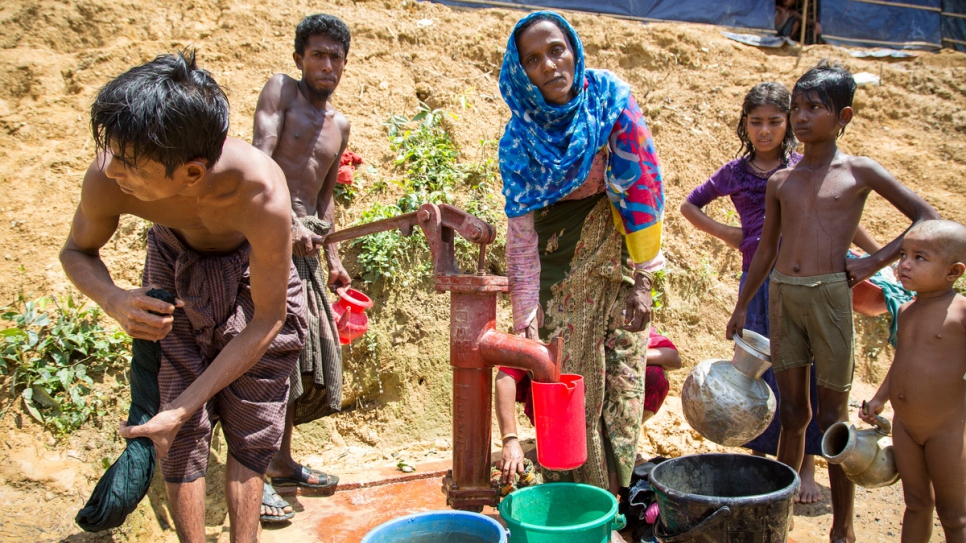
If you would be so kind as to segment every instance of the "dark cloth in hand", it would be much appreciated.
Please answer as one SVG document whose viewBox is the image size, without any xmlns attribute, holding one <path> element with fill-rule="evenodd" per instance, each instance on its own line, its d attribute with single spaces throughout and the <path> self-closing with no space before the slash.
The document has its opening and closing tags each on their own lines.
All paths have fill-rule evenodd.
<svg viewBox="0 0 966 543">
<path fill-rule="evenodd" d="M 154 475 L 156 464 L 156 451 L 150 438 L 127 439 L 127 447 L 96 485 L 85 507 L 78 512 L 75 521 L 84 531 L 95 532 L 106 530 L 120 526 L 147 493 Z M 127 422 L 129 426 L 143 425 L 158 413 L 160 401 L 158 379 L 161 357 L 159 343 L 135 338 L 133 342 L 130 377 L 131 393 L 131 405 Z M 147 295 L 172 304 L 176 301 L 173 296 L 160 289 L 151 289 Z"/>
</svg>

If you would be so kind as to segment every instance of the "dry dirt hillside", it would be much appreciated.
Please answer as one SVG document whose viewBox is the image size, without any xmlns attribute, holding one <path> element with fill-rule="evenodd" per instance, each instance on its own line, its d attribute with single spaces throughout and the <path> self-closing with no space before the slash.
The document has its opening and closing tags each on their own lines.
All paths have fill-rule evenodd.
<svg viewBox="0 0 966 543">
<path fill-rule="evenodd" d="M 263 83 L 276 72 L 299 76 L 292 60 L 293 28 L 303 16 L 322 10 L 340 16 L 353 32 L 346 74 L 332 102 L 352 121 L 350 149 L 365 158 L 360 193 L 338 213 L 341 226 L 352 224 L 374 203 L 396 200 L 396 187 L 369 192 L 374 185 L 399 178 L 383 122 L 393 114 L 413 115 L 421 101 L 457 114 L 445 122 L 467 162 L 496 158 L 494 145 L 509 114 L 496 86 L 507 35 L 522 12 L 503 10 L 461 10 L 409 0 L 308 2 L 196 0 L 169 4 L 131 0 L 11 0 L 0 3 L 0 191 L 0 306 L 24 292 L 28 297 L 64 293 L 70 288 L 56 258 L 78 199 L 81 177 L 93 158 L 87 111 L 97 89 L 111 77 L 158 54 L 196 47 L 201 64 L 226 88 L 232 107 L 231 136 L 251 140 L 253 108 Z M 741 255 L 690 227 L 676 210 L 690 190 L 732 157 L 738 146 L 733 132 L 744 92 L 759 81 L 776 80 L 790 87 L 801 73 L 824 57 L 840 61 L 854 72 L 869 72 L 882 78 L 879 86 L 860 86 L 855 99 L 856 118 L 840 142 L 845 152 L 872 156 L 947 217 L 966 223 L 966 55 L 949 51 L 902 60 L 860 60 L 833 46 L 763 50 L 730 41 L 716 27 L 678 24 L 648 24 L 575 13 L 570 18 L 584 42 L 590 67 L 610 69 L 630 83 L 654 133 L 665 176 L 667 205 L 665 250 L 669 263 L 656 326 L 677 343 L 688 368 L 705 358 L 729 356 L 722 332 L 737 291 Z M 333 462 L 344 451 L 356 451 L 347 458 L 370 461 L 399 448 L 445 451 L 450 430 L 447 297 L 434 294 L 429 283 L 363 284 L 353 248 L 344 247 L 344 263 L 377 302 L 371 313 L 371 340 L 346 352 L 347 409 L 344 413 L 298 428 L 296 456 L 321 455 Z M 0 457 L 0 533 L 58 540 L 78 530 L 69 521 L 99 475 L 101 458 L 113 458 L 120 449 L 113 422 L 90 424 L 71 437 L 56 439 L 33 423 L 6 389 L 0 399 L 0 436 L 6 450 Z M 126 217 L 103 255 L 118 284 L 138 285 L 143 258 L 143 222 Z M 885 343 L 885 319 L 857 319 L 859 378 L 873 383 L 882 378 L 892 353 Z M 708 448 L 696 439 L 668 435 L 681 418 L 652 423 L 642 444 L 646 451 L 676 454 Z M 873 196 L 862 222 L 881 240 L 891 239 L 909 224 L 886 201 Z M 116 537 L 137 538 L 156 529 L 157 523 L 136 516 Z M 736 221 L 729 202 L 717 202 L 708 211 L 717 218 Z M 679 391 L 687 370 L 675 373 L 672 395 Z M 488 264 L 500 269 L 498 251 Z"/>
</svg>

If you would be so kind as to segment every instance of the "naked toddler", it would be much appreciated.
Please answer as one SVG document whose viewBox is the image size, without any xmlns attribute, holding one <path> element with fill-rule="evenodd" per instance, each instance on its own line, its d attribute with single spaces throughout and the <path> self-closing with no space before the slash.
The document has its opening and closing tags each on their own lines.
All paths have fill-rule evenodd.
<svg viewBox="0 0 966 543">
<path fill-rule="evenodd" d="M 888 400 L 894 407 L 893 438 L 896 462 L 902 482 L 906 507 L 903 518 L 901 539 L 903 543 L 926 542 L 931 538 L 934 507 L 949 543 L 966 541 L 966 380 L 966 298 L 955 291 L 952 286 L 966 271 L 966 226 L 945 219 L 921 222 L 908 231 L 901 244 L 898 277 L 905 288 L 917 293 L 916 299 L 900 308 L 898 315 L 898 342 L 894 360 L 888 374 L 873 399 L 858 413 L 861 419 L 872 422 Z"/>
</svg>

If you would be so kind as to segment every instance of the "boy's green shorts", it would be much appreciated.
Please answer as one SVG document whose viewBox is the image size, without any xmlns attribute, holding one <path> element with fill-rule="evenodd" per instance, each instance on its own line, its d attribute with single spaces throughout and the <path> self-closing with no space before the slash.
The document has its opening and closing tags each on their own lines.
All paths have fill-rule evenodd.
<svg viewBox="0 0 966 543">
<path fill-rule="evenodd" d="M 790 369 L 809 365 L 814 357 L 817 385 L 834 391 L 845 392 L 851 390 L 854 368 L 854 332 L 852 302 L 852 295 L 845 272 L 817 276 L 799 277 L 787 276 L 775 270 L 771 275 L 770 297 L 771 340 L 777 351 L 771 362 L 776 373 Z"/>
</svg>

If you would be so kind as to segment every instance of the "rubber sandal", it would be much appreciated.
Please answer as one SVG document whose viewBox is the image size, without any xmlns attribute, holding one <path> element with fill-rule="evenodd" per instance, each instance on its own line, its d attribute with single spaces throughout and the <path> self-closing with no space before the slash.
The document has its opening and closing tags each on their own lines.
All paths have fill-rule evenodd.
<svg viewBox="0 0 966 543">
<path fill-rule="evenodd" d="M 309 469 L 304 466 L 299 466 L 292 476 L 286 477 L 272 477 L 272 485 L 280 487 L 297 486 L 306 488 L 321 489 L 330 489 L 334 490 L 339 480 L 338 476 L 329 475 L 317 470 Z M 313 476 L 324 483 L 310 483 L 309 478 Z"/>
<path fill-rule="evenodd" d="M 262 500 L 261 505 L 281 509 L 287 508 L 291 505 L 283 499 L 273 488 L 270 484 L 264 482 Z M 295 511 L 276 516 L 264 514 L 260 516 L 260 521 L 270 523 L 287 521 L 295 516 Z"/>
</svg>

